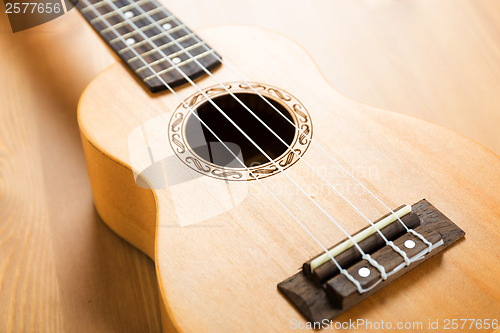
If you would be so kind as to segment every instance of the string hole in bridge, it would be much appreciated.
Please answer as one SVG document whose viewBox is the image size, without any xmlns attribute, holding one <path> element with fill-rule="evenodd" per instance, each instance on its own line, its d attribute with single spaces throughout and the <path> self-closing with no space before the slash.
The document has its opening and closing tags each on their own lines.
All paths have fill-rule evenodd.
<svg viewBox="0 0 500 333">
<path fill-rule="evenodd" d="M 404 242 L 404 246 L 409 249 L 410 249 L 414 248 L 416 244 L 415 243 L 413 240 L 407 240 Z"/>
<path fill-rule="evenodd" d="M 366 267 L 363 267 L 358 270 L 358 272 L 359 276 L 364 277 L 368 277 L 371 273 L 370 269 Z"/>
</svg>

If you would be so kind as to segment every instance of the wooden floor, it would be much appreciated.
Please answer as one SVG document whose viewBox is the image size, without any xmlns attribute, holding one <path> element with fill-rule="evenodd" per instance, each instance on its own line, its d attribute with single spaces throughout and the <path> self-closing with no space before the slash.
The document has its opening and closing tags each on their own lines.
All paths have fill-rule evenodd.
<svg viewBox="0 0 500 333">
<path fill-rule="evenodd" d="M 73 12 L 45 25 L 28 31 L 12 34 L 3 9 L 0 19 L 0 332 L 34 331 L 39 332 L 153 332 L 160 331 L 159 307 L 153 262 L 111 232 L 98 217 L 93 206 L 76 120 L 76 107 L 80 93 L 92 77 L 114 61 L 106 49 L 78 15 Z M 500 153 L 500 79 L 500 3 L 488 0 L 368 0 L 346 1 L 340 0 L 280 1 L 258 0 L 243 2 L 227 0 L 184 0 L 164 3 L 191 27 L 233 23 L 254 24 L 278 30 L 295 39 L 309 50 L 332 85 L 348 96 L 359 101 L 426 119 L 465 134 L 500 155 Z"/>
</svg>

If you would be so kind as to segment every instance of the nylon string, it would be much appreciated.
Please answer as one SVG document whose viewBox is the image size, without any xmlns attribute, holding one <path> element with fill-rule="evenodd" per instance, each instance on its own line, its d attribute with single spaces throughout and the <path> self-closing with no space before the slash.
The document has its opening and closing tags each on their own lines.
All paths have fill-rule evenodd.
<svg viewBox="0 0 500 333">
<path fill-rule="evenodd" d="M 154 44 L 149 39 L 137 26 L 121 13 L 121 9 L 117 7 L 114 3 L 108 2 L 121 17 L 130 25 L 135 27 L 140 34 L 160 53 L 164 56 L 177 71 L 192 85 L 227 119 L 272 163 L 278 168 L 340 229 L 344 232 L 358 250 L 369 263 L 380 271 L 383 280 L 388 276 L 383 267 L 366 254 L 345 230 L 313 199 L 276 163 L 209 98 L 169 57 Z M 191 107 L 187 107 L 212 134 L 238 161 L 249 173 L 263 185 L 266 189 L 294 219 L 322 248 L 336 265 L 340 272 L 346 276 L 349 280 L 355 284 L 359 292 L 363 291 L 358 281 L 353 278 L 348 272 L 341 268 L 337 261 L 331 256 L 325 246 L 320 243 L 319 241 L 264 184 L 261 180 L 256 177 L 245 165 L 220 139 L 198 116 Z M 287 146 L 283 139 L 270 128 L 251 110 L 231 92 L 209 71 L 197 60 L 197 59 L 193 59 L 196 63 L 234 98 L 281 141 Z M 303 160 L 320 177 L 373 226 L 373 222 L 366 217 L 361 211 L 312 167 L 307 161 Z M 403 257 L 407 266 L 410 261 L 404 252 L 386 239 L 379 229 L 375 228 L 376 230 L 390 247 Z M 327 154 L 332 160 L 381 203 L 390 210 L 386 205 L 332 157 Z M 247 82 L 243 80 L 261 98 L 272 107 L 288 121 L 298 130 L 301 131 L 296 125 L 277 110 L 278 109 L 266 99 Z M 169 34 L 165 33 L 174 43 L 190 57 L 195 58 L 184 47 Z M 185 102 L 174 91 L 158 74 L 158 79 L 186 106 Z M 130 47 L 134 54 L 154 73 L 156 73 L 140 54 L 132 47 Z M 104 17 L 103 20 L 110 30 L 127 45 L 124 40 Z M 433 245 L 415 231 L 411 230 L 415 236 L 420 235 L 422 240 L 429 246 L 429 252 Z M 132 3 L 141 13 L 142 17 L 146 12 L 134 2 Z M 162 31 L 160 25 L 148 16 L 147 18 Z M 208 50 L 208 46 L 195 35 L 195 38 Z M 171 16 L 161 5 L 157 4 L 164 11 L 167 16 Z M 92 9 L 96 15 L 102 16 L 98 11 L 93 8 Z M 84 0 L 90 8 L 94 6 L 86 0 Z M 220 62 L 224 64 L 221 58 L 215 53 L 214 53 Z M 398 218 L 401 224 L 409 231 L 406 225 Z M 172 17 L 180 26 L 180 22 L 173 16 Z M 189 32 L 185 26 L 182 26 L 186 32 Z M 326 152 L 323 148 L 318 145 L 325 154 Z M 231 69 L 238 75 L 231 65 Z M 392 214 L 396 213 L 391 210 Z"/>
</svg>

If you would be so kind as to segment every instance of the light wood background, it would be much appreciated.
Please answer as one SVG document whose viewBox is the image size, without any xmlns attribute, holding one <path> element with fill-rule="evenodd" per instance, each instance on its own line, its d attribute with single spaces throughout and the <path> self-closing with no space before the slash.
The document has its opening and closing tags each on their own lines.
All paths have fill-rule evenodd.
<svg viewBox="0 0 500 333">
<path fill-rule="evenodd" d="M 0 332 L 38 331 L 113 332 L 160 331 L 158 296 L 153 263 L 144 255 L 113 234 L 100 220 L 93 207 L 76 121 L 76 105 L 82 90 L 92 77 L 114 61 L 98 38 L 77 14 L 73 12 L 45 25 L 28 31 L 12 34 L 2 7 L 0 21 Z M 358 101 L 416 116 L 445 126 L 472 138 L 495 152 L 500 153 L 500 81 L 500 2 L 488 0 L 336 0 L 284 1 L 185 0 L 163 3 L 191 27 L 233 23 L 254 24 L 280 31 L 301 43 L 313 56 L 331 84 L 346 95 Z"/>
</svg>

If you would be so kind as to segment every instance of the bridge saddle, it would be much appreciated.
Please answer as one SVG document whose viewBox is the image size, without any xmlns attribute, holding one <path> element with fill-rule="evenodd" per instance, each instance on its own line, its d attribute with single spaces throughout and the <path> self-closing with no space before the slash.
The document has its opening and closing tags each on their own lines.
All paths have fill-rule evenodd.
<svg viewBox="0 0 500 333">
<path fill-rule="evenodd" d="M 325 319 L 332 319 L 368 297 L 465 236 L 465 232 L 427 201 L 424 199 L 411 206 L 411 212 L 400 217 L 400 221 L 392 221 L 387 225 L 387 220 L 391 218 L 392 212 L 373 223 L 378 229 L 392 243 L 388 244 L 372 226 L 358 232 L 352 238 L 357 240 L 362 235 L 370 235 L 357 242 L 359 246 L 367 256 L 362 256 L 361 252 L 345 240 L 329 249 L 330 256 L 323 253 L 305 263 L 301 271 L 277 285 L 279 290 L 309 321 L 319 322 Z M 340 272 L 337 265 L 331 260 L 324 260 L 332 255 L 344 271 Z M 396 214 L 404 210 L 405 205 L 395 210 Z M 339 248 L 346 249 L 338 253 Z"/>
</svg>

